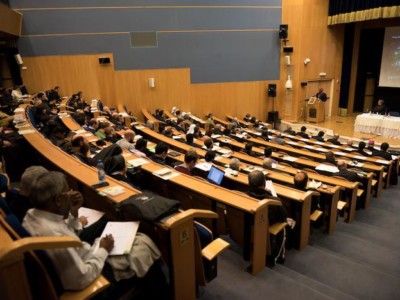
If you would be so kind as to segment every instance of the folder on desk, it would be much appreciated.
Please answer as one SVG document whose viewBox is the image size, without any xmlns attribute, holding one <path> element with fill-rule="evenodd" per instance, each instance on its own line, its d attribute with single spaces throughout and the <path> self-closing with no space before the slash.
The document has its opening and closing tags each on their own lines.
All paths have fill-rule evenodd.
<svg viewBox="0 0 400 300">
<path fill-rule="evenodd" d="M 121 255 L 128 254 L 132 247 L 140 222 L 108 222 L 101 236 L 101 239 L 107 235 L 111 234 L 114 239 L 114 247 L 110 253 L 110 255 Z"/>
</svg>

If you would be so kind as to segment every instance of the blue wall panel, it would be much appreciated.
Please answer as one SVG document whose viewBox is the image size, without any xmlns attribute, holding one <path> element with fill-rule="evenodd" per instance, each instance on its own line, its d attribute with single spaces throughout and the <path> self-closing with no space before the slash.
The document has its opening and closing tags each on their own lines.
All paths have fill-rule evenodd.
<svg viewBox="0 0 400 300">
<path fill-rule="evenodd" d="M 222 9 L 214 9 L 208 8 L 206 9 L 108 9 L 104 10 L 100 9 L 82 10 L 49 10 L 23 11 L 23 35 L 52 34 L 111 32 L 144 31 L 173 30 L 215 30 L 246 29 L 268 29 L 273 28 L 277 29 L 280 19 L 280 9 L 234 9 L 230 8 Z"/>
<path fill-rule="evenodd" d="M 147 9 L 115 8 L 115 6 L 153 5 L 180 5 L 191 6 L 198 5 L 281 6 L 280 0 L 184 1 L 177 0 L 151 1 L 125 1 L 121 0 L 109 1 L 102 0 L 90 1 L 30 1 L 19 0 L 11 2 L 12 6 L 23 8 L 35 7 L 114 6 L 106 9 L 93 8 L 85 9 L 46 9 L 20 10 L 24 15 L 23 34 L 19 42 L 20 53 L 25 56 L 88 54 L 110 52 L 114 54 L 116 70 L 152 69 L 157 68 L 191 68 L 192 83 L 271 80 L 279 79 L 280 42 L 278 38 L 278 30 L 281 19 L 281 7 L 261 8 L 254 7 L 248 8 L 179 8 L 173 7 L 165 9 L 157 8 Z M 130 31 L 158 31 L 158 46 L 146 48 L 131 48 L 129 35 Z"/>
<path fill-rule="evenodd" d="M 105 7 L 128 6 L 182 6 L 217 6 L 221 5 L 228 6 L 233 6 L 237 5 L 244 6 L 281 6 L 281 0 L 150 0 L 78 0 L 9 0 L 11 8 L 45 8 L 76 7 Z"/>
</svg>

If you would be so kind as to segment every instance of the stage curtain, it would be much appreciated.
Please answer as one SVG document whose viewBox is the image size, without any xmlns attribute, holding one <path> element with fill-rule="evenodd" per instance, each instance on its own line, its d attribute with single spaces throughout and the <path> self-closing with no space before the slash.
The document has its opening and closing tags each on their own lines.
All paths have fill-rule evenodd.
<svg viewBox="0 0 400 300">
<path fill-rule="evenodd" d="M 329 6 L 329 10 L 328 25 L 333 25 L 337 24 L 363 21 L 382 18 L 389 18 L 400 17 L 400 5 L 399 0 L 330 0 Z"/>
</svg>

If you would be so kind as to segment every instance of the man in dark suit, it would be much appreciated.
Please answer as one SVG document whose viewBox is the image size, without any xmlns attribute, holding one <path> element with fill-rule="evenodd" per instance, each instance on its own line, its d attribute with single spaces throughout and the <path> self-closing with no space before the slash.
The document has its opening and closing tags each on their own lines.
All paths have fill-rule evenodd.
<svg viewBox="0 0 400 300">
<path fill-rule="evenodd" d="M 324 88 L 320 88 L 318 92 L 316 93 L 315 97 L 321 101 L 324 102 L 326 102 L 329 97 L 328 98 L 326 94 L 323 89 Z"/>
<path fill-rule="evenodd" d="M 312 139 L 314 139 L 321 142 L 325 142 L 324 137 L 323 139 L 324 133 L 323 131 L 319 131 L 317 135 L 316 136 L 312 136 Z"/>
<path fill-rule="evenodd" d="M 392 160 L 391 154 L 387 152 L 388 148 L 389 148 L 389 144 L 385 142 L 381 144 L 380 150 L 375 150 L 372 152 L 372 156 L 378 156 L 384 158 L 386 160 Z"/>
<path fill-rule="evenodd" d="M 339 135 L 337 134 L 335 134 L 332 138 L 327 140 L 327 142 L 329 142 L 335 145 L 341 145 L 341 144 L 338 139 L 339 139 Z"/>
<path fill-rule="evenodd" d="M 296 133 L 292 128 L 290 125 L 285 131 L 284 129 L 284 133 L 285 133 L 292 135 L 296 135 Z"/>
<path fill-rule="evenodd" d="M 389 161 L 393 160 L 391 154 L 387 152 L 389 145 L 389 144 L 385 142 L 381 144 L 380 150 L 375 150 L 372 152 L 372 156 L 377 156 Z M 390 184 L 393 185 L 397 185 L 398 181 L 398 174 L 396 166 L 396 164 L 393 164 L 392 171 L 390 175 Z"/>
<path fill-rule="evenodd" d="M 383 115 L 387 113 L 387 108 L 385 104 L 384 105 L 384 100 L 380 99 L 379 99 L 377 104 L 372 110 L 372 112 L 378 114 Z"/>
<path fill-rule="evenodd" d="M 357 153 L 361 154 L 362 155 L 367 157 L 372 156 L 364 150 L 366 146 L 366 143 L 362 141 L 360 141 L 360 144 L 359 142 Z"/>
<path fill-rule="evenodd" d="M 307 129 L 306 126 L 302 126 L 301 129 L 301 131 L 296 133 L 298 134 L 296 135 L 298 135 L 304 138 L 309 139 L 309 136 L 306 132 Z"/>
<path fill-rule="evenodd" d="M 337 166 L 339 170 L 339 172 L 333 174 L 336 176 L 339 176 L 344 178 L 352 182 L 360 182 L 361 184 L 362 180 L 361 179 L 356 172 L 350 171 L 347 169 L 347 165 L 345 161 L 343 160 L 339 160 L 337 164 Z"/>
</svg>

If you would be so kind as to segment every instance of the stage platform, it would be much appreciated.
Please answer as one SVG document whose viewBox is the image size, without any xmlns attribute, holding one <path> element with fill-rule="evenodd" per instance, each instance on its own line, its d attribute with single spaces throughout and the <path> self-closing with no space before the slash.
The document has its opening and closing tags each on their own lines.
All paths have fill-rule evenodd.
<svg viewBox="0 0 400 300">
<path fill-rule="evenodd" d="M 346 117 L 337 116 L 325 117 L 325 121 L 317 123 L 309 123 L 301 121 L 295 122 L 288 120 L 281 120 L 281 127 L 283 131 L 287 126 L 291 126 L 295 131 L 299 131 L 301 126 L 305 125 L 307 128 L 307 132 L 311 133 L 312 135 L 316 134 L 319 130 L 324 130 L 326 134 L 331 135 L 334 133 L 339 133 L 342 142 L 350 138 L 357 140 L 362 140 L 367 141 L 370 139 L 374 139 L 376 143 L 380 144 L 386 142 L 390 144 L 390 149 L 395 150 L 400 150 L 400 139 L 387 138 L 383 136 L 358 132 L 354 132 L 354 123 L 356 118 L 358 114 L 354 114 Z"/>
</svg>

